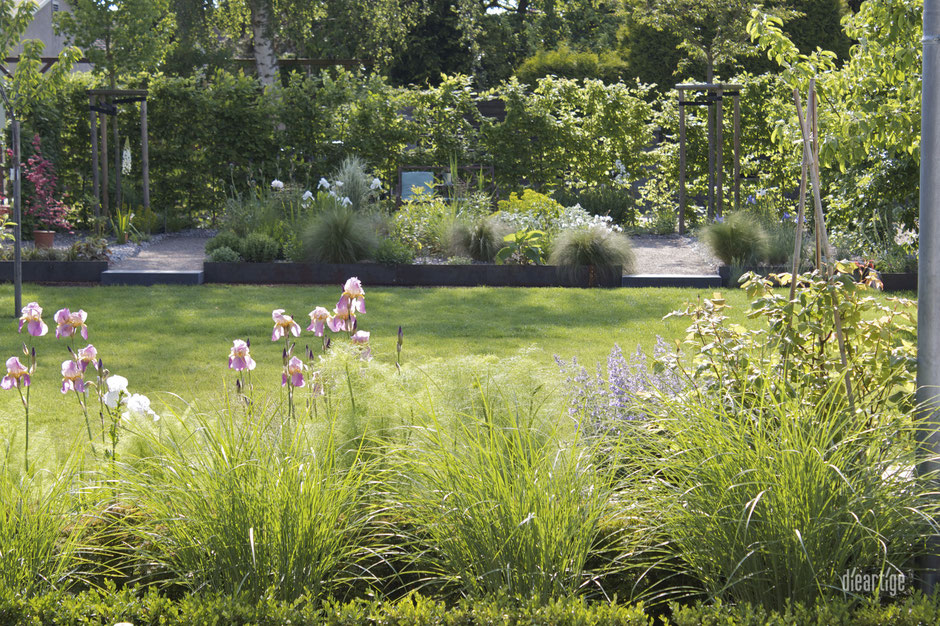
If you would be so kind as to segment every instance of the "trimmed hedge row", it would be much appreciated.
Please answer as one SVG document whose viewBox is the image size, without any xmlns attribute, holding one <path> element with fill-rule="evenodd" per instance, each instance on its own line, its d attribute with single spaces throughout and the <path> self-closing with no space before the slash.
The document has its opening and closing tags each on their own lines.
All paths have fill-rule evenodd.
<svg viewBox="0 0 940 626">
<path fill-rule="evenodd" d="M 224 595 L 189 595 L 173 601 L 152 589 L 143 594 L 131 589 L 110 591 L 87 591 L 79 594 L 55 593 L 29 599 L 13 596 L 8 590 L 0 590 L 0 623 L 7 625 L 97 624 L 109 626 L 121 622 L 143 625 L 278 625 L 282 624 L 351 626 L 366 625 L 435 625 L 464 626 L 505 625 L 652 626 L 656 619 L 640 604 L 590 603 L 581 598 L 558 599 L 542 605 L 495 598 L 477 602 L 467 599 L 449 603 L 414 594 L 393 602 L 358 600 L 345 603 L 329 602 L 321 606 L 265 600 L 255 603 Z M 673 604 L 667 614 L 657 616 L 674 626 L 713 625 L 733 626 L 784 625 L 871 626 L 886 624 L 910 626 L 940 623 L 940 596 L 927 597 L 917 594 L 885 606 L 871 601 L 863 603 L 845 601 L 810 607 L 795 604 L 781 614 L 750 606 L 703 605 L 685 606 Z"/>
<path fill-rule="evenodd" d="M 146 77 L 132 87 L 149 88 L 148 105 L 151 188 L 152 204 L 158 212 L 168 207 L 176 215 L 218 212 L 232 192 L 244 193 L 254 185 L 268 185 L 273 178 L 314 187 L 321 176 L 327 176 L 351 153 L 364 158 L 381 176 L 386 189 L 393 187 L 399 165 L 448 167 L 449 163 L 494 165 L 499 187 L 507 191 L 524 185 L 540 188 L 576 180 L 588 185 L 610 184 L 617 159 L 624 165 L 626 181 L 640 179 L 649 160 L 643 150 L 653 142 L 652 113 L 648 88 L 545 77 L 530 90 L 514 80 L 485 95 L 473 91 L 469 76 L 446 77 L 439 86 L 427 89 L 392 87 L 384 78 L 339 71 L 334 75 L 307 76 L 294 73 L 277 92 L 266 91 L 251 77 L 219 71 L 210 77 Z M 25 122 L 24 137 L 39 133 L 73 205 L 90 195 L 92 186 L 87 88 L 98 86 L 89 75 L 73 75 L 59 92 L 46 98 Z M 130 205 L 140 184 L 140 121 L 136 104 L 122 104 L 118 118 L 122 148 L 126 137 L 131 153 L 131 172 L 124 185 Z M 505 102 L 505 118 L 483 117 L 478 106 L 498 98 Z"/>
</svg>

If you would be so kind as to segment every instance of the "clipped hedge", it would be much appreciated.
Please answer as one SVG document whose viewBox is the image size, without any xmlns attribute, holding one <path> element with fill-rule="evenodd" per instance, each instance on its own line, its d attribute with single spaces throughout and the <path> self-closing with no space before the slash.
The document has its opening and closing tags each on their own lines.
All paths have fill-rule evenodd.
<svg viewBox="0 0 940 626">
<path fill-rule="evenodd" d="M 393 188 L 399 165 L 448 167 L 450 163 L 494 165 L 498 185 L 504 193 L 526 186 L 544 188 L 575 180 L 588 186 L 609 183 L 618 158 L 626 167 L 626 178 L 639 179 L 648 161 L 643 150 L 653 142 L 652 111 L 645 88 L 592 80 L 542 79 L 530 90 L 513 80 L 491 92 L 477 93 L 466 76 L 447 77 L 437 86 L 425 89 L 392 87 L 385 78 L 342 71 L 316 76 L 292 74 L 278 91 L 263 90 L 255 78 L 219 71 L 209 77 L 146 76 L 130 87 L 148 89 L 149 142 L 152 207 L 158 212 L 169 209 L 171 217 L 217 215 L 228 197 L 278 178 L 312 188 L 348 155 L 357 154 L 378 172 L 386 189 Z M 76 74 L 58 92 L 47 97 L 25 123 L 24 138 L 38 131 L 60 174 L 68 204 L 90 206 L 91 168 L 87 88 L 100 87 L 90 75 Z M 140 203 L 141 160 L 139 104 L 122 104 L 118 118 L 122 148 L 126 139 L 131 150 L 131 173 L 123 178 L 127 204 Z M 505 120 L 481 116 L 477 104 L 499 98 L 507 104 Z"/>
<path fill-rule="evenodd" d="M 927 597 L 917 594 L 883 606 L 876 602 L 838 601 L 811 607 L 796 604 L 779 614 L 748 605 L 671 605 L 665 615 L 651 613 L 640 603 L 632 605 L 587 601 L 582 598 L 563 598 L 540 604 L 497 598 L 474 602 L 468 599 L 447 602 L 414 594 L 395 601 L 357 600 L 316 605 L 301 602 L 287 603 L 271 600 L 251 602 L 236 597 L 214 594 L 200 594 L 171 599 L 152 589 L 145 592 L 136 589 L 110 590 L 71 594 L 59 592 L 31 598 L 19 597 L 0 589 L 0 623 L 11 626 L 22 625 L 84 624 L 108 626 L 122 621 L 139 626 L 150 624 L 173 625 L 316 625 L 349 626 L 372 625 L 411 625 L 485 626 L 514 624 L 534 626 L 652 626 L 658 618 L 673 626 L 715 625 L 730 626 L 786 625 L 871 626 L 886 624 L 909 626 L 940 623 L 940 596 Z"/>
</svg>

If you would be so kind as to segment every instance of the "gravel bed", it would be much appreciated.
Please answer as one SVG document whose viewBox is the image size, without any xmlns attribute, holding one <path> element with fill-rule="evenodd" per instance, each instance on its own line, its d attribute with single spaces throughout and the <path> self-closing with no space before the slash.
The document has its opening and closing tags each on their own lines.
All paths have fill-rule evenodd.
<svg viewBox="0 0 940 626">
<path fill-rule="evenodd" d="M 193 228 L 173 233 L 160 233 L 151 235 L 149 239 L 138 244 L 130 242 L 125 244 L 116 244 L 114 236 L 106 237 L 110 253 L 109 258 L 111 264 L 137 256 L 141 251 L 152 246 L 169 237 L 178 238 L 210 238 L 215 236 L 218 231 L 210 229 L 197 229 Z M 95 238 L 87 233 L 56 233 L 54 244 L 55 249 L 67 249 L 77 242 Z M 34 243 L 23 241 L 24 247 L 32 247 Z"/>
</svg>

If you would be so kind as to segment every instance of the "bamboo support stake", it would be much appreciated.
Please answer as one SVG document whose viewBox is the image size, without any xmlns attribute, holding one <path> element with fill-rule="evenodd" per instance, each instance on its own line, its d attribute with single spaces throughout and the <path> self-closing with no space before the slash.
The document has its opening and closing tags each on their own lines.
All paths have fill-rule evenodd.
<svg viewBox="0 0 940 626">
<path fill-rule="evenodd" d="M 832 276 L 834 269 L 833 252 L 830 245 L 825 225 L 822 209 L 820 186 L 820 177 L 818 165 L 818 138 L 817 103 L 814 78 L 810 82 L 807 110 L 807 122 L 804 124 L 801 118 L 801 126 L 804 142 L 804 152 L 810 155 L 808 166 L 813 189 L 814 214 L 817 238 L 825 252 L 824 276 L 828 279 Z M 840 354 L 840 358 L 844 371 L 844 381 L 850 413 L 855 414 L 855 404 L 850 372 L 848 366 L 841 315 L 838 308 L 839 304 L 837 293 L 833 291 L 832 298 L 833 318 Z M 817 249 L 817 259 L 821 254 Z"/>
<path fill-rule="evenodd" d="M 795 298 L 795 294 L 802 249 L 802 237 L 804 225 L 809 156 L 805 140 L 803 146 L 803 155 L 799 193 L 799 202 L 792 268 L 792 277 L 789 296 L 791 303 Z M 800 121 L 801 131 L 805 125 L 800 96 L 798 89 L 794 88 L 793 93 L 798 117 Z M 792 320 L 793 311 L 791 309 L 787 325 L 788 329 Z"/>
</svg>

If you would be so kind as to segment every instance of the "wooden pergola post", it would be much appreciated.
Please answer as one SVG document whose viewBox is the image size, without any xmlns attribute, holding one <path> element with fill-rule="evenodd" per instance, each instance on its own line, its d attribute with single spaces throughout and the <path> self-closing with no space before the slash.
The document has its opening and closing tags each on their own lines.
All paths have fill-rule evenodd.
<svg viewBox="0 0 940 626">
<path fill-rule="evenodd" d="M 149 179 L 149 151 L 147 109 L 147 90 L 120 89 L 96 89 L 88 91 L 92 124 L 92 161 L 96 164 L 93 168 L 93 184 L 96 200 L 96 215 L 110 216 L 109 154 L 108 147 L 108 115 L 115 115 L 113 123 L 115 179 L 115 208 L 120 211 L 122 198 L 121 184 L 122 150 L 117 119 L 117 105 L 127 103 L 140 102 L 142 153 L 142 171 L 143 201 L 145 209 L 150 207 Z M 100 119 L 100 125 L 96 124 L 96 119 Z M 100 166 L 100 185 L 98 172 Z"/>
<path fill-rule="evenodd" d="M 740 207 L 740 91 L 744 86 L 737 84 L 704 84 L 680 84 L 674 85 L 678 93 L 679 113 L 679 233 L 684 235 L 685 229 L 684 217 L 687 203 L 686 177 L 686 123 L 685 106 L 708 106 L 707 136 L 708 142 L 707 214 L 709 219 L 722 216 L 724 197 L 723 131 L 724 117 L 723 98 L 730 95 L 733 100 L 733 181 L 734 205 L 736 209 Z M 704 92 L 704 96 L 689 100 L 686 96 L 686 91 Z"/>
</svg>

